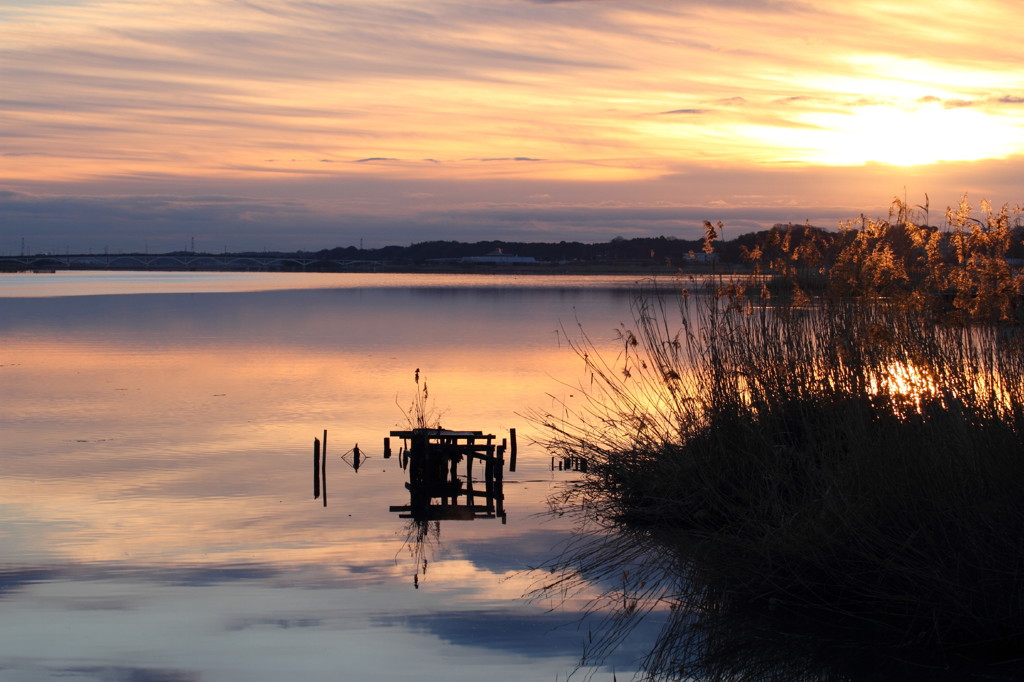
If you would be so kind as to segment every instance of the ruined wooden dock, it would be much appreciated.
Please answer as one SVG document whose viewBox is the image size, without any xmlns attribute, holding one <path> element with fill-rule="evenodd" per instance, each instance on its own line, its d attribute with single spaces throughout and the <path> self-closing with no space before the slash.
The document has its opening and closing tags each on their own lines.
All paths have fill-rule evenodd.
<svg viewBox="0 0 1024 682">
<path fill-rule="evenodd" d="M 420 428 L 390 432 L 390 438 L 400 438 L 404 444 L 400 452 L 402 468 L 408 472 L 406 487 L 410 494 L 410 505 L 390 506 L 391 512 L 400 512 L 400 517 L 421 520 L 463 520 L 498 518 L 505 522 L 503 475 L 508 452 L 510 471 L 515 471 L 515 430 L 510 430 L 510 438 L 499 442 L 496 436 L 479 431 L 462 431 Z M 385 439 L 385 458 L 391 456 L 390 439 Z"/>
</svg>

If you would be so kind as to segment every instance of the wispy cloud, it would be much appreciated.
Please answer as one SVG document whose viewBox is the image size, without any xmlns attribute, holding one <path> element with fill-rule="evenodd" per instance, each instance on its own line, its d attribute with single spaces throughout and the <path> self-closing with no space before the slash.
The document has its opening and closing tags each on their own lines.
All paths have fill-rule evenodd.
<svg viewBox="0 0 1024 682">
<path fill-rule="evenodd" d="M 537 162 L 542 161 L 545 159 L 518 156 L 516 157 L 498 157 L 475 159 L 484 162 Z"/>
<path fill-rule="evenodd" d="M 321 179 L 449 183 L 442 195 L 455 204 L 475 201 L 467 181 L 505 181 L 509 199 L 530 181 L 591 183 L 597 197 L 606 190 L 598 182 L 659 182 L 681 162 L 730 169 L 892 162 L 898 142 L 867 144 L 882 129 L 919 139 L 912 160 L 1001 158 L 1024 154 L 1024 88 L 1013 68 L 1020 49 L 1011 33 L 990 30 L 1024 22 L 1024 7 L 1007 0 L 980 0 L 966 14 L 954 0 L 932 3 L 928 21 L 918 21 L 919 7 L 899 3 L 749 0 L 687 2 L 566 0 L 311 2 L 303 0 L 190 0 L 187 4 L 149 0 L 82 0 L 75 2 L 13 2 L 0 9 L 0 154 L 4 160 L 0 183 L 42 195 L 75 185 L 124 199 L 129 185 L 157 195 L 166 184 L 253 183 L 264 197 L 267 177 L 279 180 L 282 194 L 305 182 L 310 208 L 332 200 Z M 943 130 L 990 136 L 971 145 L 949 145 L 927 159 L 927 139 Z"/>
<path fill-rule="evenodd" d="M 815 168 L 802 165 L 740 168 L 679 162 L 657 180 L 616 181 L 484 178 L 391 178 L 357 172 L 342 176 L 331 166 L 322 175 L 284 184 L 270 176 L 255 184 L 248 178 L 186 184 L 172 177 L 134 180 L 135 194 L 81 196 L 78 184 L 65 185 L 70 194 L 46 195 L 0 190 L 0 253 L 12 254 L 20 251 L 20 237 L 26 237 L 31 251 L 56 252 L 112 249 L 161 251 L 185 248 L 191 235 L 207 244 L 229 244 L 231 249 L 316 249 L 355 243 L 371 234 L 373 247 L 434 239 L 534 241 L 604 241 L 616 236 L 669 236 L 687 239 L 700 238 L 703 220 L 724 220 L 728 237 L 783 222 L 810 223 L 828 228 L 862 213 L 885 216 L 891 197 L 905 192 L 919 203 L 928 192 L 936 217 L 966 191 L 976 200 L 986 196 L 996 204 L 1019 202 L 1019 178 L 1024 171 L 1024 159 L 985 163 L 942 163 L 925 169 L 895 169 L 887 166 Z M 170 193 L 143 194 L 154 182 Z"/>
</svg>

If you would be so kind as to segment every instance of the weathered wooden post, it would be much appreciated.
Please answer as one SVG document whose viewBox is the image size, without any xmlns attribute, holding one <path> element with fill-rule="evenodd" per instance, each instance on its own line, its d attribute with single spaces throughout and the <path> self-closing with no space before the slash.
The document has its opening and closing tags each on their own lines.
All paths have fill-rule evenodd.
<svg viewBox="0 0 1024 682">
<path fill-rule="evenodd" d="M 510 455 L 509 472 L 516 472 L 517 450 L 516 429 L 511 427 L 509 431 L 510 449 Z"/>
<path fill-rule="evenodd" d="M 383 455 L 385 459 L 389 459 L 391 457 L 390 438 L 385 436 L 384 441 L 384 455 Z"/>
<path fill-rule="evenodd" d="M 485 450 L 485 495 L 486 505 L 488 513 L 493 513 L 494 509 L 494 483 L 495 479 L 494 474 L 495 450 L 490 438 L 488 438 Z"/>
<path fill-rule="evenodd" d="M 313 455 L 314 466 L 313 473 L 313 485 L 314 499 L 318 499 L 320 496 L 320 480 L 321 482 L 320 469 L 320 440 L 314 436 Z"/>
<path fill-rule="evenodd" d="M 321 483 L 323 506 L 327 507 L 327 488 L 326 473 L 327 451 L 327 432 L 326 428 L 323 432 L 321 467 Z"/>
<path fill-rule="evenodd" d="M 495 514 L 500 518 L 504 518 L 503 495 L 503 476 L 505 447 L 503 439 L 503 445 L 498 448 L 496 454 L 497 459 L 495 469 L 494 497 L 495 505 Z"/>
</svg>

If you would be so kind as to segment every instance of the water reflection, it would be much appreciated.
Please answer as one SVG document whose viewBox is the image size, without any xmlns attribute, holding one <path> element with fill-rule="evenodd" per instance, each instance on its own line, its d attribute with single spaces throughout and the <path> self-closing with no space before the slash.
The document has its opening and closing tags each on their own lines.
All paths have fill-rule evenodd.
<svg viewBox="0 0 1024 682">
<path fill-rule="evenodd" d="M 409 504 L 389 506 L 389 511 L 409 520 L 404 536 L 415 567 L 413 583 L 418 590 L 421 577 L 426 573 L 431 557 L 440 545 L 441 521 L 466 521 L 482 519 L 499 519 L 506 525 L 504 475 L 509 439 L 503 439 L 499 445 L 495 435 L 477 431 L 418 428 L 392 431 L 384 441 L 384 459 L 391 459 L 391 438 L 399 438 L 404 442 L 397 455 L 402 469 L 409 477 L 404 486 L 409 496 Z M 313 496 L 327 506 L 327 430 L 321 438 L 313 438 Z M 357 444 L 340 457 L 356 474 L 367 457 Z M 509 470 L 514 473 L 516 460 L 516 431 L 510 429 L 511 455 Z"/>
<path fill-rule="evenodd" d="M 604 592 L 587 606 L 593 629 L 580 660 L 582 666 L 607 661 L 626 641 L 634 644 L 639 633 L 647 640 L 640 666 L 643 680 L 699 680 L 703 682 L 887 682 L 962 682 L 967 680 L 1007 682 L 1024 679 L 1024 663 L 1019 655 L 1019 641 L 991 642 L 955 649 L 937 647 L 903 639 L 900 632 L 829 608 L 791 608 L 774 599 L 766 601 L 742 599 L 704 556 L 707 549 L 697 537 L 626 526 L 595 528 L 579 531 L 557 560 L 547 565 L 553 576 L 538 587 L 537 596 L 563 597 L 586 585 L 604 585 Z"/>
<path fill-rule="evenodd" d="M 0 637 L 1 679 L 117 679 L 128 675 L 183 679 L 281 680 L 299 671 L 330 679 L 421 679 L 424 669 L 447 679 L 553 679 L 570 668 L 582 636 L 573 627 L 550 636 L 552 626 L 574 620 L 574 613 L 552 615 L 519 599 L 530 585 L 522 569 L 541 563 L 568 531 L 567 524 L 534 518 L 560 477 L 550 470 L 548 453 L 522 439 L 516 473 L 504 472 L 501 501 L 508 525 L 489 519 L 472 523 L 397 518 L 390 505 L 415 506 L 397 457 L 380 457 L 379 436 L 406 422 L 397 400 L 413 367 L 429 368 L 434 392 L 457 421 L 501 435 L 546 394 L 572 393 L 557 380 L 577 376 L 578 362 L 554 331 L 577 318 L 607 337 L 628 314 L 628 294 L 602 289 L 461 289 L 447 284 L 443 290 L 400 286 L 333 290 L 15 298 L 0 298 L 0 423 L 3 469 L 0 475 Z M 316 508 L 311 510 L 310 441 L 328 428 L 327 472 Z M 418 550 L 429 562 L 429 581 L 414 592 L 406 556 Z M 341 456 L 360 443 L 359 471 Z M 474 461 L 474 492 L 486 492 L 479 463 Z M 483 617 L 489 623 L 486 637 L 475 636 Z M 321 507 L 325 483 L 330 506 Z"/>
</svg>

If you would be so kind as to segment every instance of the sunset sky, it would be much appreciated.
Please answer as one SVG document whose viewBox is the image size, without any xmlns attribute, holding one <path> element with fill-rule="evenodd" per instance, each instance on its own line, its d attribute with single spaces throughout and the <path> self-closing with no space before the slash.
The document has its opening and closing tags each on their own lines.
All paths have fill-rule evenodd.
<svg viewBox="0 0 1024 682">
<path fill-rule="evenodd" d="M 713 0 L 6 0 L 0 4 L 0 254 L 35 252 L 164 251 L 194 247 L 200 251 L 369 247 L 429 240 L 605 241 L 616 236 L 698 236 L 703 219 L 724 220 L 727 238 L 780 221 L 830 226 L 864 212 L 883 215 L 895 194 L 921 205 L 928 194 L 933 224 L 964 193 L 999 204 L 1024 201 L 1024 51 L 1015 28 L 1024 25 L 1024 4 L 1008 0 L 834 1 Z"/>
</svg>

